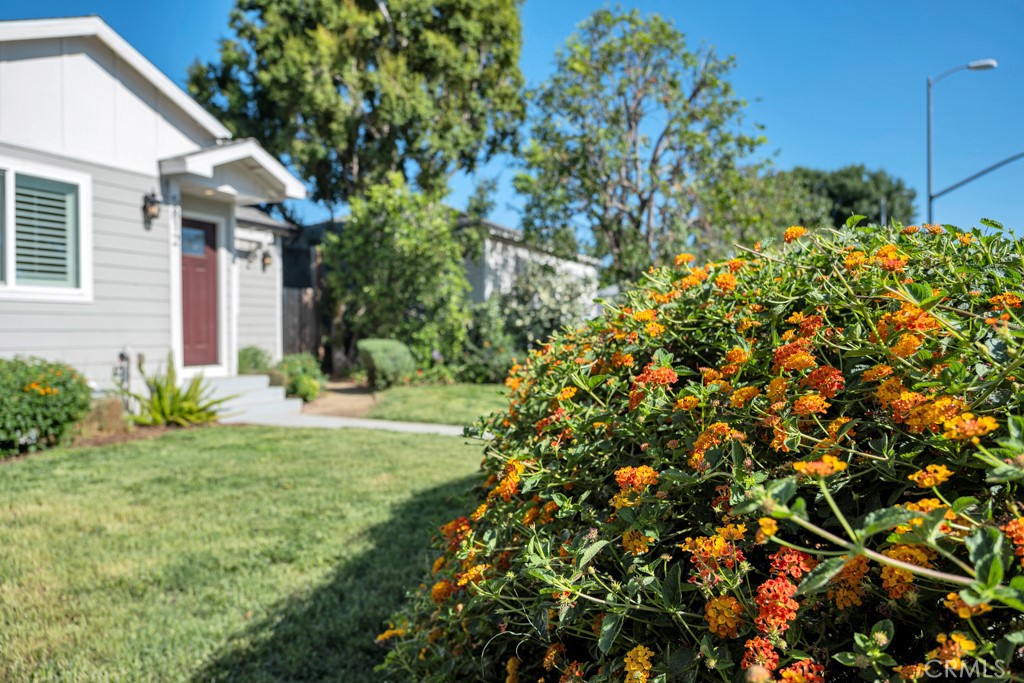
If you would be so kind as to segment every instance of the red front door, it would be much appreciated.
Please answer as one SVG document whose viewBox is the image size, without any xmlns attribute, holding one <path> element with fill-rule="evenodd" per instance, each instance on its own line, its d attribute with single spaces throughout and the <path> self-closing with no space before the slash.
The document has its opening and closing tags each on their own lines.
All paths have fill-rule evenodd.
<svg viewBox="0 0 1024 683">
<path fill-rule="evenodd" d="M 183 341 L 184 365 L 189 366 L 218 364 L 218 291 L 216 229 L 213 224 L 187 219 L 182 219 L 182 279 Z"/>
</svg>

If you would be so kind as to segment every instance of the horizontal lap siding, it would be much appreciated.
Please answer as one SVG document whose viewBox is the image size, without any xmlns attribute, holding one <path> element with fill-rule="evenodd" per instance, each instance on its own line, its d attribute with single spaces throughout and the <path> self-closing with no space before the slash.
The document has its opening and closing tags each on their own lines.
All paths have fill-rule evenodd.
<svg viewBox="0 0 1024 683">
<path fill-rule="evenodd" d="M 261 257 L 263 252 L 257 252 L 252 259 L 246 259 L 244 253 L 240 255 L 239 294 L 239 347 L 256 346 L 268 352 L 277 359 L 279 352 L 279 335 L 281 316 L 281 303 L 279 285 L 281 277 L 281 251 L 276 243 L 271 249 L 273 262 L 264 270 Z"/>
<path fill-rule="evenodd" d="M 93 302 L 85 303 L 0 301 L 0 356 L 33 355 L 68 363 L 86 374 L 89 380 L 102 387 L 111 386 L 111 372 L 123 347 L 128 347 L 133 354 L 144 353 L 149 369 L 164 365 L 170 342 L 170 302 L 168 224 L 166 212 L 147 229 L 142 219 L 141 206 L 143 195 L 159 187 L 157 178 L 70 160 L 0 144 L 0 154 L 90 174 L 93 182 Z"/>
</svg>

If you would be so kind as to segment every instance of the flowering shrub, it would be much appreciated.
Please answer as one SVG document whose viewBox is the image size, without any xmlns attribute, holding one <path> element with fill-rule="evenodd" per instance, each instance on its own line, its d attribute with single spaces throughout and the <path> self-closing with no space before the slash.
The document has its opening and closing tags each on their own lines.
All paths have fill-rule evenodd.
<svg viewBox="0 0 1024 683">
<path fill-rule="evenodd" d="M 88 413 L 91 403 L 92 392 L 84 379 L 68 366 L 37 359 L 16 358 L 8 360 L 0 359 L 0 458 L 57 444 L 69 435 L 74 425 Z"/>
<path fill-rule="evenodd" d="M 995 680 L 1024 663 L 1015 650 L 1024 643 L 1024 508 L 1018 487 L 1024 478 L 1024 419 L 1022 415 L 1024 245 L 996 234 L 934 226 L 807 231 L 791 227 L 777 247 L 744 249 L 741 258 L 700 266 L 683 253 L 672 267 L 652 269 L 624 303 L 578 331 L 555 338 L 509 374 L 510 406 L 485 425 L 493 435 L 483 463 L 489 476 L 476 509 L 442 527 L 432 574 L 393 622 L 385 669 L 397 678 L 430 681 L 721 681 L 926 680 L 930 676 L 982 670 Z"/>
</svg>

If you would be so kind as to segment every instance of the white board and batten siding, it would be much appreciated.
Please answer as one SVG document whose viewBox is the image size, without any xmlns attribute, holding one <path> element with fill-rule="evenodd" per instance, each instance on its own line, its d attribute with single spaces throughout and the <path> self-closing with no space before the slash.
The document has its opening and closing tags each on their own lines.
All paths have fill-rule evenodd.
<svg viewBox="0 0 1024 683">
<path fill-rule="evenodd" d="M 215 143 L 215 139 L 99 40 L 84 37 L 41 39 L 0 43 L 0 141 L 19 146 L 151 176 L 156 175 L 158 160 L 192 152 Z M 159 190 L 155 185 L 146 190 Z"/>
</svg>

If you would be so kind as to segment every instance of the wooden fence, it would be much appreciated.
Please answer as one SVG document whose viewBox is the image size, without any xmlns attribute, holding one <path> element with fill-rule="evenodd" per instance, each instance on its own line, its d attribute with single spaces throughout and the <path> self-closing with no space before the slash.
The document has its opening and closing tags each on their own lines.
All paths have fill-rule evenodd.
<svg viewBox="0 0 1024 683">
<path fill-rule="evenodd" d="M 300 288 L 284 287 L 283 292 L 283 349 L 285 354 L 309 352 L 318 357 L 321 338 L 319 321 L 314 288 Z"/>
</svg>

